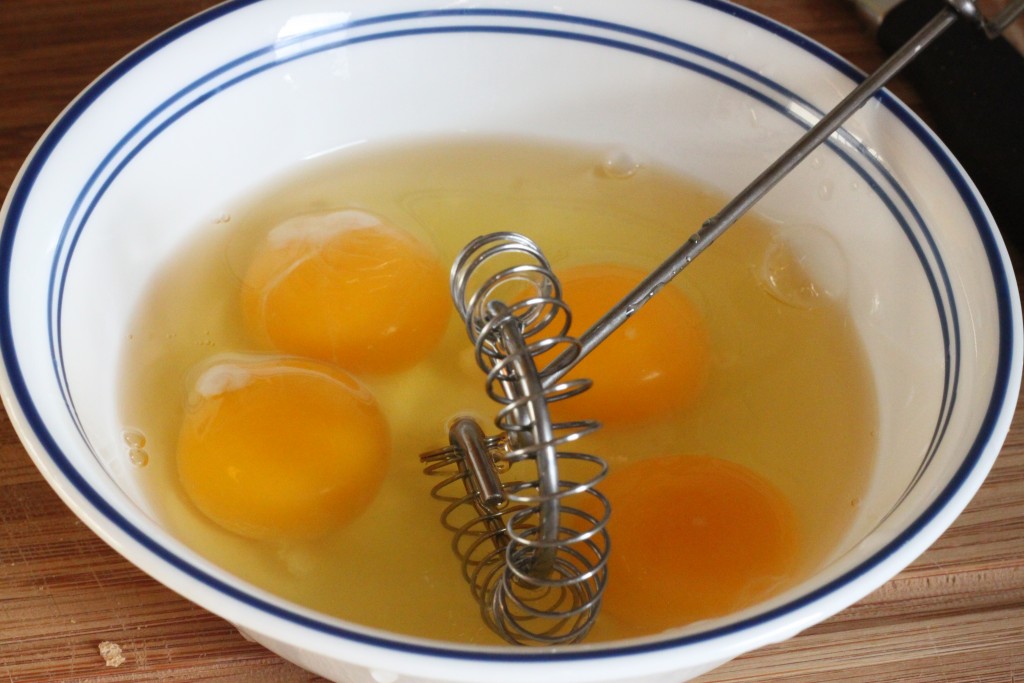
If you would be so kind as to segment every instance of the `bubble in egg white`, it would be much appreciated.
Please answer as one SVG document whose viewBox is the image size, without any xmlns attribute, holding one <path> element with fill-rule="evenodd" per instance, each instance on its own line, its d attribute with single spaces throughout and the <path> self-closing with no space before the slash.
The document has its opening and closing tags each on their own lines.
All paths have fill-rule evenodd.
<svg viewBox="0 0 1024 683">
<path fill-rule="evenodd" d="M 125 429 L 122 434 L 122 439 L 126 445 L 132 448 L 143 448 L 147 442 L 145 435 L 141 431 L 133 429 Z"/>
<path fill-rule="evenodd" d="M 640 163 L 632 156 L 625 152 L 617 151 L 609 154 L 602 163 L 599 170 L 601 174 L 605 177 L 613 179 L 626 179 L 635 175 L 640 167 Z"/>
<path fill-rule="evenodd" d="M 818 226 L 800 225 L 780 231 L 766 250 L 757 274 L 766 291 L 779 301 L 796 308 L 810 310 L 826 304 L 841 301 L 847 295 L 849 266 L 841 247 L 828 232 Z"/>
<path fill-rule="evenodd" d="M 149 462 L 149 454 L 144 448 L 131 448 L 128 455 L 130 463 L 137 467 L 145 467 Z"/>
<path fill-rule="evenodd" d="M 138 467 L 143 467 L 147 465 L 149 461 L 149 455 L 145 448 L 147 443 L 147 439 L 144 433 L 135 429 L 125 429 L 122 433 L 122 438 L 123 442 L 128 448 L 128 458 L 131 463 Z"/>
</svg>

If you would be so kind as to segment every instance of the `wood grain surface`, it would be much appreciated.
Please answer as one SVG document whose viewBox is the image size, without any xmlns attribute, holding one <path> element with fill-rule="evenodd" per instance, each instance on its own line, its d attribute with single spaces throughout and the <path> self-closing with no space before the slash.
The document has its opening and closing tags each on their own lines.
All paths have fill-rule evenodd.
<svg viewBox="0 0 1024 683">
<path fill-rule="evenodd" d="M 245 640 L 230 625 L 164 588 L 127 562 L 86 529 L 56 497 L 33 466 L 4 414 L 0 418 L 0 680 L 22 683 L 41 681 L 218 681 L 289 682 L 321 680 Z M 911 567 L 860 603 L 791 640 L 744 656 L 700 679 L 703 683 L 859 681 L 934 683 L 1008 683 L 1024 679 L 1024 416 L 1020 407 L 1002 455 L 979 494 L 951 529 Z M 0 194 L 5 195 L 32 145 L 75 94 L 121 56 L 154 34 L 214 3 L 203 0 L 0 0 Z M 741 3 L 788 24 L 834 50 L 866 71 L 883 60 L 845 0 L 746 0 Z M 104 640 L 120 645 L 125 663 L 108 667 L 98 648 Z M 891 89 L 928 119 L 911 87 L 899 81 Z"/>
</svg>

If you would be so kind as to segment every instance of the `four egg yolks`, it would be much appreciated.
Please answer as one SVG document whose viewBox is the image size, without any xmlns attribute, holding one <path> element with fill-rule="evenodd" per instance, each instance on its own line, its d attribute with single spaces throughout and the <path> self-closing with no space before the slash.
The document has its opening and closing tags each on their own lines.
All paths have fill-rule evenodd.
<svg viewBox="0 0 1024 683">
<path fill-rule="evenodd" d="M 584 377 L 593 381 L 593 387 L 579 395 L 551 404 L 551 413 L 556 420 L 595 419 L 607 425 L 636 423 L 693 405 L 705 385 L 709 369 L 709 344 L 707 331 L 699 312 L 686 295 L 676 287 L 669 284 L 584 358 L 569 377 Z M 641 281 L 648 273 L 632 267 L 607 264 L 595 264 L 568 269 L 560 274 L 563 296 L 573 315 L 572 332 L 577 335 L 586 330 Z"/>
<path fill-rule="evenodd" d="M 449 297 L 445 270 L 432 252 L 410 235 L 363 211 L 349 210 L 295 217 L 272 229 L 254 256 L 243 279 L 241 302 L 244 322 L 252 339 L 281 352 L 333 362 L 352 372 L 387 373 L 410 367 L 432 350 L 444 332 L 452 310 Z"/>
<path fill-rule="evenodd" d="M 698 455 L 677 455 L 649 458 L 614 468 L 599 488 L 609 500 L 612 508 L 608 529 L 612 542 L 602 609 L 613 618 L 644 633 L 681 626 L 694 621 L 721 616 L 767 598 L 782 588 L 794 573 L 798 549 L 796 518 L 788 500 L 769 482 L 746 467 L 724 460 Z"/>
<path fill-rule="evenodd" d="M 389 439 L 386 421 L 370 393 L 349 374 L 326 364 L 298 358 L 260 359 L 233 358 L 207 367 L 199 376 L 190 394 L 179 434 L 177 460 L 179 479 L 189 497 L 206 516 L 230 531 L 251 538 L 312 538 L 352 520 L 368 506 L 383 480 L 388 465 Z"/>
<path fill-rule="evenodd" d="M 368 506 L 385 476 L 389 451 L 387 423 L 369 392 L 348 372 L 394 372 L 417 363 L 443 334 L 450 308 L 443 268 L 422 244 L 361 210 L 292 219 L 271 231 L 244 276 L 241 301 L 244 321 L 252 337 L 295 358 L 236 358 L 208 366 L 192 390 L 181 428 L 177 458 L 180 483 L 199 509 L 226 529 L 251 538 L 311 538 L 352 520 Z M 797 542 L 795 518 L 785 498 L 767 481 L 738 464 L 703 456 L 672 456 L 647 459 L 616 467 L 599 488 L 613 505 L 608 530 L 614 542 L 603 609 L 614 618 L 648 632 L 721 615 L 771 595 L 792 572 Z M 557 419 L 595 418 L 606 424 L 632 423 L 693 404 L 706 382 L 709 363 L 708 335 L 698 311 L 681 291 L 669 285 L 581 362 L 577 374 L 595 382 L 590 391 L 550 406 Z M 577 333 L 592 324 L 645 276 L 644 271 L 603 263 L 566 270 L 560 277 Z"/>
</svg>

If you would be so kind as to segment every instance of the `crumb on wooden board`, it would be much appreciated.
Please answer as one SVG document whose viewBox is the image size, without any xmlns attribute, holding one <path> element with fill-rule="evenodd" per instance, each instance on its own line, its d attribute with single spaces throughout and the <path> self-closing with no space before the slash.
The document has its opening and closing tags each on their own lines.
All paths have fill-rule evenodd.
<svg viewBox="0 0 1024 683">
<path fill-rule="evenodd" d="M 121 647 L 116 643 L 109 641 L 104 641 L 98 644 L 99 652 L 108 667 L 118 667 L 123 664 L 126 660 L 123 655 Z"/>
</svg>

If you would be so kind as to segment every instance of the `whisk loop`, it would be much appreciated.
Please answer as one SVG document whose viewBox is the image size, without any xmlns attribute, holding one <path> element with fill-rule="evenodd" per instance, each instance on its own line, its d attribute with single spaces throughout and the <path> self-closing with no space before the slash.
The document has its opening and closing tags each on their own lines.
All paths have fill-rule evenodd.
<svg viewBox="0 0 1024 683">
<path fill-rule="evenodd" d="M 607 474 L 607 464 L 593 455 L 566 451 L 562 448 L 598 428 L 595 421 L 553 422 L 547 405 L 574 396 L 590 387 L 589 380 L 576 379 L 559 382 L 545 389 L 544 382 L 562 363 L 537 366 L 541 358 L 572 358 L 579 343 L 568 334 L 572 316 L 561 297 L 561 288 L 544 256 L 532 241 L 515 233 L 495 233 L 475 239 L 460 254 L 451 272 L 452 297 L 474 343 L 476 362 L 485 373 L 487 394 L 501 406 L 494 423 L 501 434 L 487 437 L 474 419 L 455 419 L 449 430 L 450 446 L 421 455 L 427 473 L 446 477 L 431 490 L 434 497 L 449 503 L 442 514 L 442 524 L 453 533 L 453 551 L 462 559 L 463 573 L 489 627 L 510 643 L 548 645 L 578 642 L 588 633 L 596 618 L 606 579 L 608 501 L 593 487 Z M 578 462 L 588 474 L 584 481 L 571 481 L 559 476 L 560 463 Z M 592 497 L 601 513 L 595 517 L 578 506 L 585 497 Z"/>
</svg>

